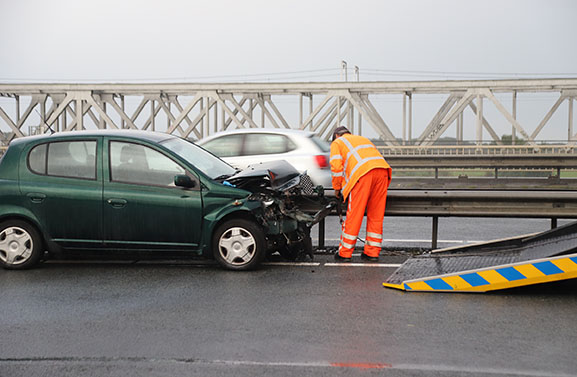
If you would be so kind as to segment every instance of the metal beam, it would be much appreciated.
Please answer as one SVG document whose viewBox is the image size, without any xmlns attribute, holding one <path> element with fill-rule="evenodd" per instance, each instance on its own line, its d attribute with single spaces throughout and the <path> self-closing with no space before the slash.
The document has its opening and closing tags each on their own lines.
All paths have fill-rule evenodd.
<svg viewBox="0 0 577 377">
<path fill-rule="evenodd" d="M 347 91 L 343 93 L 345 98 L 347 98 L 362 115 L 364 118 L 368 119 L 369 123 L 380 135 L 387 145 L 399 145 L 395 137 L 388 127 L 385 122 L 371 103 L 370 101 L 366 101 L 357 93 L 352 93 Z"/>
<path fill-rule="evenodd" d="M 494 141 L 499 145 L 503 144 L 500 137 L 498 135 L 490 125 L 487 120 L 482 114 L 482 112 L 480 112 L 480 118 L 482 122 L 482 124 L 489 133 Z M 475 114 L 479 116 L 479 114 L 476 107 L 473 102 L 469 102 L 469 106 L 473 111 Z"/>
<path fill-rule="evenodd" d="M 550 119 L 555 112 L 566 98 L 564 95 L 561 95 L 549 111 L 545 116 L 538 126 L 530 136 L 530 140 L 535 140 L 535 139 L 539 133 Z"/>
<path fill-rule="evenodd" d="M 0 96 L 16 101 L 0 101 L 0 133 L 4 133 L 4 143 L 11 138 L 25 136 L 29 130 L 38 126 L 31 114 L 40 103 L 40 116 L 51 129 L 82 128 L 86 114 L 100 128 L 115 128 L 114 122 L 106 120 L 105 114 L 111 119 L 120 118 L 119 126 L 147 130 L 155 127 L 156 118 L 166 115 L 168 123 L 165 132 L 190 135 L 198 138 L 215 131 L 213 127 L 204 127 L 192 122 L 190 113 L 201 114 L 200 122 L 206 125 L 209 118 L 204 101 L 197 113 L 195 106 L 209 96 L 216 104 L 206 103 L 210 108 L 219 106 L 228 119 L 221 120 L 224 129 L 233 122 L 238 127 L 262 127 L 266 119 L 274 127 L 307 129 L 324 134 L 336 119 L 340 122 L 345 122 L 358 133 L 362 133 L 361 116 L 367 120 L 378 136 L 390 144 L 398 144 L 398 140 L 405 142 L 412 138 L 412 95 L 447 94 L 448 98 L 438 108 L 433 118 L 425 125 L 416 125 L 415 129 L 424 129 L 418 139 L 421 146 L 433 144 L 457 118 L 461 119 L 465 107 L 470 106 L 478 115 L 480 125 L 486 129 L 497 143 L 503 130 L 492 127 L 500 124 L 494 120 L 490 126 L 478 105 L 470 104 L 473 97 L 489 98 L 505 118 L 511 123 L 514 136 L 519 133 L 533 145 L 565 98 L 573 98 L 577 92 L 577 79 L 526 79 L 522 80 L 473 80 L 451 81 L 266 83 L 217 83 L 109 84 L 0 84 Z M 530 136 L 517 119 L 516 93 L 561 93 L 559 98 Z M 402 135 L 395 135 L 387 123 L 382 109 L 373 105 L 371 94 L 403 94 L 403 114 Z M 513 115 L 495 98 L 494 93 L 511 93 L 514 98 Z M 295 109 L 278 107 L 277 96 L 295 96 L 299 106 Z M 555 138 L 566 138 L 565 147 L 572 148 L 576 145 L 571 117 L 567 131 Z M 132 115 L 125 109 L 124 100 L 128 97 L 142 99 Z M 198 98 L 193 105 L 184 108 L 178 104 L 178 95 Z M 303 96 L 309 96 L 310 112 L 303 114 Z M 458 139 L 462 138 L 463 122 L 459 120 L 457 128 Z M 52 108 L 46 113 L 46 98 L 52 98 Z M 27 109 L 20 116 L 20 102 L 28 103 Z M 323 96 L 313 110 L 313 96 Z M 359 121 L 355 127 L 354 117 L 355 109 L 359 117 Z M 146 106 L 147 118 L 139 119 Z M 299 126 L 291 124 L 289 119 L 297 119 Z M 16 119 L 10 119 L 9 114 L 18 113 Z M 92 100 L 87 100 L 86 93 L 91 93 Z M 254 111 L 258 105 L 261 109 L 260 113 Z M 248 110 L 244 104 L 250 99 Z M 72 102 L 80 109 L 76 112 Z M 190 128 L 183 127 L 183 122 L 187 123 Z M 120 96 L 122 105 L 115 99 Z M 220 100 L 213 96 L 206 93 L 214 93 Z M 569 109 L 574 104 L 570 99 Z M 181 113 L 175 114 L 174 107 Z M 476 126 L 467 124 L 471 129 Z"/>
<path fill-rule="evenodd" d="M 474 90 L 469 89 L 459 100 L 443 118 L 439 123 L 429 134 L 429 138 L 425 138 L 419 145 L 432 145 L 448 128 L 471 102 L 476 94 Z"/>
<path fill-rule="evenodd" d="M 452 94 L 447 98 L 433 118 L 425 129 L 417 139 L 417 144 L 420 144 L 434 130 L 438 128 L 440 123 L 458 100 L 463 97 L 464 93 L 458 94 Z M 404 94 L 403 99 L 403 127 L 405 123 L 405 105 L 406 97 Z M 404 137 L 404 130 L 403 132 L 403 139 Z"/>
<path fill-rule="evenodd" d="M 532 139 L 518 122 L 505 108 L 497 99 L 493 94 L 491 90 L 485 88 L 481 90 L 483 94 L 492 101 L 497 108 L 506 118 L 521 135 L 526 138 L 529 144 L 534 145 L 535 143 L 533 139 Z"/>
</svg>

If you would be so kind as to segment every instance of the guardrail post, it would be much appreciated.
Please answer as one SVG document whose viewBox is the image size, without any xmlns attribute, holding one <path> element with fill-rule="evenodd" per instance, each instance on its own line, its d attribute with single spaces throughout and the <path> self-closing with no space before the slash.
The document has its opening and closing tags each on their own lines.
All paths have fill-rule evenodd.
<svg viewBox="0 0 577 377">
<path fill-rule="evenodd" d="M 557 226 L 557 218 L 551 218 L 551 229 L 555 229 Z"/>
<path fill-rule="evenodd" d="M 325 219 L 322 219 L 318 224 L 319 237 L 318 235 L 319 240 L 318 249 L 324 249 L 325 247 Z"/>
<path fill-rule="evenodd" d="M 433 250 L 436 249 L 437 249 L 438 233 L 438 216 L 433 216 L 432 219 L 432 244 L 431 246 Z"/>
</svg>

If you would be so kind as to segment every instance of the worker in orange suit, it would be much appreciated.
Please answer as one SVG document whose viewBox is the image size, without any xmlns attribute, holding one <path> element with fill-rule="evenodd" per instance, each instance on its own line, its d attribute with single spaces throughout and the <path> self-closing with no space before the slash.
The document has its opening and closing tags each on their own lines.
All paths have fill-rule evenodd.
<svg viewBox="0 0 577 377">
<path fill-rule="evenodd" d="M 387 191 L 391 178 L 392 169 L 371 141 L 363 136 L 354 135 L 343 125 L 334 130 L 330 151 L 330 162 L 333 187 L 338 200 L 345 201 L 348 197 L 348 204 L 345 221 L 342 228 L 338 252 L 334 255 L 336 261 L 343 262 L 351 261 L 356 242 L 365 212 L 367 216 L 366 235 L 366 240 L 361 258 L 371 262 L 377 262 L 381 251 L 383 220 L 385 211 Z"/>
</svg>

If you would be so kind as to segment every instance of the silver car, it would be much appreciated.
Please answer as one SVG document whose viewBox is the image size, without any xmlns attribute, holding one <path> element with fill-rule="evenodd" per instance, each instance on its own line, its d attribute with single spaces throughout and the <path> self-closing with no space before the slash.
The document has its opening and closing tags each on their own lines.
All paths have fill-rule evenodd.
<svg viewBox="0 0 577 377">
<path fill-rule="evenodd" d="M 332 189 L 331 182 L 329 159 L 330 145 L 327 141 L 321 139 L 313 133 L 308 131 L 287 129 L 259 129 L 251 128 L 226 131 L 212 135 L 197 142 L 201 146 L 235 167 L 243 169 L 249 165 L 276 160 L 285 160 L 295 167 L 300 172 L 307 172 L 315 186 L 320 184 L 326 189 Z"/>
</svg>

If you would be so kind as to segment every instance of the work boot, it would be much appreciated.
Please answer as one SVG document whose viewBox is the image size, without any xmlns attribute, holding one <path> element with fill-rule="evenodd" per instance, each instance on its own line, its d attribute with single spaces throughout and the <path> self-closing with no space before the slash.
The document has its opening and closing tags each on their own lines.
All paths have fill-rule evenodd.
<svg viewBox="0 0 577 377">
<path fill-rule="evenodd" d="M 348 258 L 340 256 L 339 252 L 337 252 L 334 256 L 335 261 L 340 262 L 349 262 L 349 264 L 352 260 L 352 258 Z"/>
<path fill-rule="evenodd" d="M 379 257 L 373 257 L 368 255 L 363 252 L 361 255 L 361 259 L 366 261 L 369 262 L 377 262 L 379 261 Z"/>
</svg>

